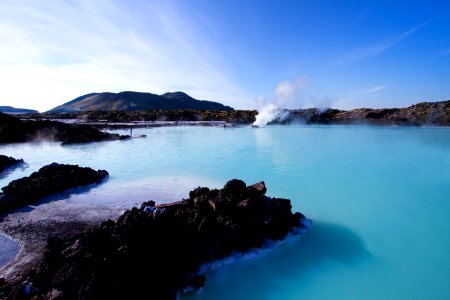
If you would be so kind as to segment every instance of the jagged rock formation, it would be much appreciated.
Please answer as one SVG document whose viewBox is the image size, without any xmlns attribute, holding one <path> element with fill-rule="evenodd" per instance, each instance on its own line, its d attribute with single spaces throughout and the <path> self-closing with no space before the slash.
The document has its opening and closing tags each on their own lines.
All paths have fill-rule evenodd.
<svg viewBox="0 0 450 300">
<path fill-rule="evenodd" d="M 2 188 L 3 192 L 0 195 L 0 212 L 5 212 L 34 202 L 44 197 L 73 188 L 94 183 L 99 183 L 108 176 L 108 172 L 104 170 L 100 170 L 96 171 L 90 168 L 71 165 L 53 163 L 43 167 L 29 176 L 18 179 L 11 182 L 6 186 Z"/>
<path fill-rule="evenodd" d="M 138 92 L 126 91 L 118 93 L 93 93 L 82 96 L 50 110 L 49 113 L 62 113 L 86 111 L 128 111 L 148 109 L 155 110 L 171 110 L 182 109 L 205 110 L 232 110 L 232 108 L 216 102 L 195 99 L 182 92 L 167 93 L 160 95 Z"/>
<path fill-rule="evenodd" d="M 309 124 L 356 124 L 379 125 L 395 125 L 414 126 L 427 125 L 450 126 L 450 101 L 443 101 L 439 102 L 425 102 L 413 105 L 406 108 L 378 109 L 369 109 L 365 108 L 346 111 L 334 109 L 319 110 L 317 109 L 309 109 L 293 110 L 287 111 L 286 117 L 282 119 L 276 119 L 272 124 L 299 122 L 303 122 Z"/>
<path fill-rule="evenodd" d="M 249 187 L 242 181 L 233 179 L 221 189 L 198 188 L 190 192 L 189 198 L 173 204 L 156 206 L 152 200 L 143 204 L 140 209 L 136 208 L 125 212 L 117 221 L 106 221 L 98 228 L 89 230 L 70 239 L 51 238 L 48 242 L 48 249 L 42 261 L 31 274 L 24 274 L 22 280 L 7 282 L 0 289 L 0 295 L 9 299 L 52 299 L 57 295 L 63 299 L 176 299 L 179 289 L 187 285 L 202 286 L 205 280 L 204 275 L 198 273 L 199 267 L 206 263 L 229 256 L 235 251 L 245 251 L 262 246 L 266 240 L 280 240 L 296 228 L 308 225 L 304 216 L 299 213 L 292 214 L 290 200 L 265 197 L 266 188 L 263 182 Z"/>
<path fill-rule="evenodd" d="M 61 141 L 63 145 L 81 143 L 126 139 L 130 136 L 124 136 L 102 132 L 92 127 L 84 125 L 67 124 L 54 121 L 23 121 L 17 118 L 0 112 L 0 143 L 15 143 L 22 142 L 39 141 L 43 140 L 48 141 Z"/>
<path fill-rule="evenodd" d="M 24 162 L 23 159 L 16 159 L 12 157 L 9 157 L 4 155 L 0 155 L 0 173 L 1 173 L 7 169 L 18 165 Z"/>
</svg>

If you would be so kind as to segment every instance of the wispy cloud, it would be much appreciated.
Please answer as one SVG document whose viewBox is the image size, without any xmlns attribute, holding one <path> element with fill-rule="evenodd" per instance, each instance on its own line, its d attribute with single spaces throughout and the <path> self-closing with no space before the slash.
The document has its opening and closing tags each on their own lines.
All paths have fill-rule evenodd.
<svg viewBox="0 0 450 300">
<path fill-rule="evenodd" d="M 354 94 L 358 95 L 368 95 L 377 94 L 381 92 L 387 88 L 385 85 L 380 85 L 367 89 L 361 89 Z"/>
<path fill-rule="evenodd" d="M 450 48 L 447 49 L 441 52 L 441 55 L 447 56 L 445 55 L 450 55 Z"/>
<path fill-rule="evenodd" d="M 126 2 L 121 3 L 103 0 L 93 1 L 27 1 L 5 0 L 0 2 L 0 74 L 2 80 L 1 103 L 46 110 L 82 94 L 90 92 L 133 90 L 161 93 L 182 88 L 194 97 L 222 101 L 235 106 L 247 96 L 234 81 L 219 51 L 202 36 L 201 28 L 168 1 L 160 2 L 141 2 L 126 6 Z"/>
<path fill-rule="evenodd" d="M 344 93 L 337 99 L 333 103 L 335 106 L 341 109 L 352 109 L 364 107 L 375 108 L 386 107 L 382 99 L 378 99 L 378 95 L 384 93 L 389 87 L 385 85 L 377 85 L 372 87 L 358 88 L 347 91 Z"/>
<path fill-rule="evenodd" d="M 359 61 L 377 56 L 393 46 L 399 43 L 405 39 L 409 36 L 422 28 L 427 25 L 430 21 L 427 21 L 408 30 L 398 35 L 394 36 L 379 43 L 371 46 L 357 49 L 338 59 L 337 61 L 337 65 L 344 65 L 354 63 Z"/>
</svg>

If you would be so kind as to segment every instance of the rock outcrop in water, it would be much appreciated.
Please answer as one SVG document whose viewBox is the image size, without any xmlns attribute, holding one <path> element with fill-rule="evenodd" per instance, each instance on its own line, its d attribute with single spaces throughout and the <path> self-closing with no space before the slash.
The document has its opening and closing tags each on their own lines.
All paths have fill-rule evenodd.
<svg viewBox="0 0 450 300">
<path fill-rule="evenodd" d="M 108 176 L 108 172 L 104 170 L 100 170 L 96 171 L 90 168 L 71 165 L 53 163 L 43 167 L 29 176 L 18 179 L 11 182 L 6 186 L 2 188 L 3 193 L 0 193 L 0 212 L 5 212 L 34 202 L 44 197 L 73 188 L 100 182 Z"/>
<path fill-rule="evenodd" d="M 10 299 L 176 299 L 179 290 L 188 285 L 203 286 L 206 276 L 198 274 L 199 266 L 226 257 L 237 251 L 243 252 L 262 246 L 268 240 L 279 240 L 285 238 L 288 233 L 307 224 L 303 215 L 299 213 L 292 214 L 290 200 L 265 197 L 266 188 L 263 182 L 249 187 L 242 181 L 233 179 L 221 189 L 198 188 L 190 192 L 189 198 L 173 204 L 156 206 L 152 200 L 143 204 L 140 209 L 136 208 L 125 212 L 117 221 L 106 221 L 98 228 L 89 230 L 72 238 L 66 240 L 54 238 L 49 239 L 44 259 L 31 274 L 24 275 L 22 281 L 5 283 L 0 289 L 0 296 Z"/>
<path fill-rule="evenodd" d="M 9 157 L 4 155 L 0 155 L 0 173 L 1 173 L 7 169 L 8 168 L 9 168 L 20 165 L 20 164 L 24 163 L 23 159 L 16 159 L 12 157 Z"/>
<path fill-rule="evenodd" d="M 89 126 L 83 125 L 68 124 L 54 121 L 42 120 L 44 121 L 23 121 L 17 118 L 0 112 L 0 143 L 14 143 L 36 141 L 60 141 L 64 145 L 82 143 L 117 140 L 129 138 L 129 136 L 125 136 L 103 132 L 102 132 L 95 128 Z"/>
</svg>

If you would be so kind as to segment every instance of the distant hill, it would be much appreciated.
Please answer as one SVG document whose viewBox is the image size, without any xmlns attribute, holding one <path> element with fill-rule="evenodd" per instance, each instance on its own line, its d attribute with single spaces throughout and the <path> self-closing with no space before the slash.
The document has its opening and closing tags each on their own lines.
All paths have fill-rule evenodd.
<svg viewBox="0 0 450 300">
<path fill-rule="evenodd" d="M 0 112 L 11 114 L 17 114 L 34 113 L 40 113 L 36 110 L 20 108 L 16 108 L 9 106 L 0 106 Z"/>
<path fill-rule="evenodd" d="M 147 110 L 171 110 L 182 109 L 205 110 L 221 110 L 219 111 L 234 110 L 230 107 L 216 102 L 195 99 L 182 92 L 167 93 L 160 95 L 138 92 L 127 91 L 118 93 L 93 93 L 82 96 L 52 109 L 47 113 L 64 113 L 88 111 L 124 111 Z"/>
</svg>

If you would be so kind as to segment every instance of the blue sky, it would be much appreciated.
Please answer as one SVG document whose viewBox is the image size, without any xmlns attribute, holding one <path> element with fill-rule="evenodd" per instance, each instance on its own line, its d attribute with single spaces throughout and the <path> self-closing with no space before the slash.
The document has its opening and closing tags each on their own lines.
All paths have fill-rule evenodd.
<svg viewBox="0 0 450 300">
<path fill-rule="evenodd" d="M 44 111 L 84 94 L 93 92 L 133 90 L 160 94 L 169 91 L 184 91 L 196 98 L 218 101 L 239 109 L 254 109 L 271 102 L 287 108 L 328 107 L 347 109 L 361 107 L 404 107 L 422 101 L 450 100 L 450 1 L 324 1 L 320 0 L 274 1 L 254 0 L 250 1 L 188 0 L 153 1 L 74 1 L 41 1 L 0 0 L 0 105 L 33 108 Z"/>
</svg>

